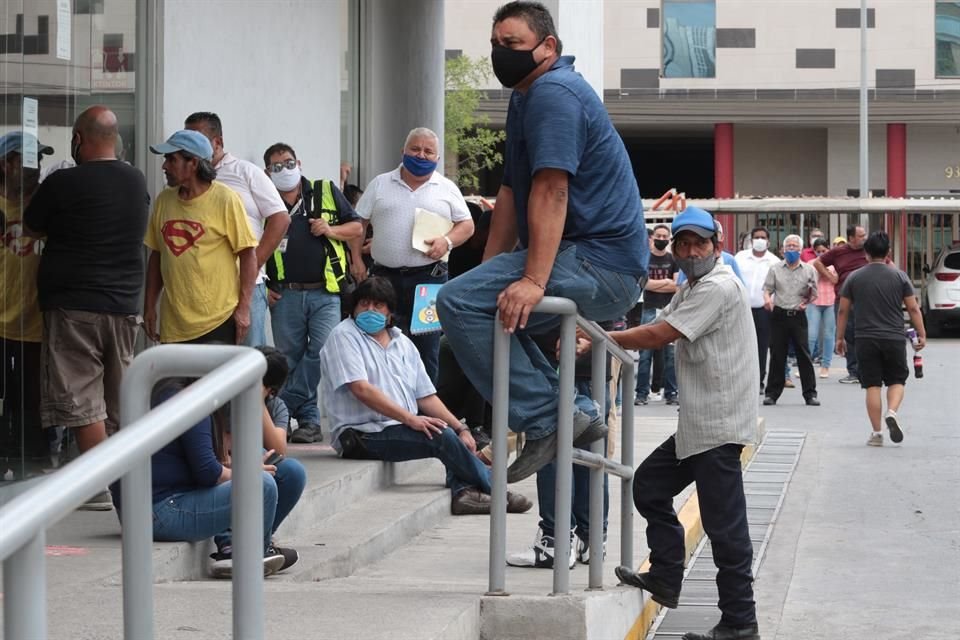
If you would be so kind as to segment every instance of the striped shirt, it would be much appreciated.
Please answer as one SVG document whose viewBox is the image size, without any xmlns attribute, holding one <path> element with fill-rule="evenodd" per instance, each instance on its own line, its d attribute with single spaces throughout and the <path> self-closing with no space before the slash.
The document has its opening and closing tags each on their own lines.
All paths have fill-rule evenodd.
<svg viewBox="0 0 960 640">
<path fill-rule="evenodd" d="M 718 261 L 714 269 L 692 285 L 686 283 L 680 287 L 661 317 L 683 335 L 676 343 L 676 366 L 678 386 L 682 391 L 676 443 L 677 458 L 683 459 L 729 443 L 749 444 L 757 441 L 759 371 L 755 364 L 758 360 L 756 336 L 746 289 L 731 270 Z"/>
<path fill-rule="evenodd" d="M 393 401 L 414 415 L 418 414 L 418 399 L 435 394 L 436 390 L 427 375 L 422 361 L 414 344 L 396 328 L 389 328 L 391 340 L 385 348 L 372 337 L 359 329 L 352 318 L 346 318 L 331 331 L 320 353 L 321 377 L 321 391 L 330 422 L 333 448 L 340 452 L 339 436 L 345 428 L 351 428 L 362 432 L 375 433 L 400 422 L 375 411 L 358 400 L 348 387 L 349 383 L 364 380 L 377 388 Z"/>
<path fill-rule="evenodd" d="M 769 269 L 764 284 L 764 291 L 773 296 L 775 306 L 787 310 L 794 310 L 799 309 L 801 304 L 808 303 L 817 298 L 817 273 L 813 267 L 806 263 L 798 262 L 796 267 L 792 268 L 783 260 Z"/>
</svg>

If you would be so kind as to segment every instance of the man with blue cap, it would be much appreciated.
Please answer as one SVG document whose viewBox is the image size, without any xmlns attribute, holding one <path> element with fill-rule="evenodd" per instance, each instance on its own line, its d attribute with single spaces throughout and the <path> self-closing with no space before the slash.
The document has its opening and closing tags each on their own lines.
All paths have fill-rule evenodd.
<svg viewBox="0 0 960 640">
<path fill-rule="evenodd" d="M 0 396 L 3 400 L 3 410 L 0 416 L 0 473 L 12 468 L 17 478 L 34 473 L 39 473 L 43 464 L 49 461 L 48 445 L 40 422 L 40 357 L 42 338 L 42 319 L 38 304 L 36 282 L 40 259 L 41 241 L 27 235 L 22 215 L 39 184 L 41 157 L 54 153 L 52 148 L 39 142 L 34 135 L 16 130 L 0 137 L 0 259 L 0 280 L 3 286 L 3 301 L 0 305 L 0 353 L 4 354 L 0 375 Z M 30 168 L 23 165 L 23 147 L 36 147 L 38 166 Z M 26 466 L 20 466 L 24 455 Z"/>
<path fill-rule="evenodd" d="M 257 269 L 255 250 L 257 242 L 250 229 L 241 198 L 227 186 L 215 181 L 216 171 L 212 164 L 213 148 L 206 136 L 196 131 L 182 130 L 175 133 L 164 143 L 149 147 L 153 153 L 164 156 L 163 169 L 169 187 L 157 196 L 144 241 L 151 251 L 148 261 L 144 308 L 144 320 L 147 333 L 152 339 L 167 343 L 242 343 L 250 324 L 250 306 Z M 162 320 L 158 330 L 157 302 L 162 289 L 164 294 L 160 311 Z"/>
<path fill-rule="evenodd" d="M 639 573 L 630 567 L 617 567 L 616 573 L 621 582 L 646 590 L 654 601 L 671 608 L 677 607 L 684 571 L 684 531 L 673 508 L 673 498 L 692 482 L 696 483 L 704 529 L 711 542 L 716 567 L 721 620 L 707 633 L 686 633 L 684 640 L 760 640 L 752 584 L 752 554 L 739 456 L 744 445 L 756 442 L 758 411 L 755 395 L 759 380 L 756 345 L 748 295 L 741 281 L 720 261 L 721 247 L 713 215 L 701 209 L 689 206 L 672 221 L 673 254 L 688 279 L 678 290 L 657 322 L 609 334 L 625 349 L 655 349 L 675 341 L 678 384 L 684 391 L 676 433 L 651 453 L 636 470 L 633 485 L 635 507 L 647 522 L 646 535 L 650 552 L 650 571 Z"/>
</svg>

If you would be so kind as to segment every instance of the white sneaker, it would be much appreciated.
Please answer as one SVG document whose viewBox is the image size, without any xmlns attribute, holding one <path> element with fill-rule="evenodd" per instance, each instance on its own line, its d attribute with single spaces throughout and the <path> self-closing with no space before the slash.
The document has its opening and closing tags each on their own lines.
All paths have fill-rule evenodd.
<svg viewBox="0 0 960 640">
<path fill-rule="evenodd" d="M 548 568 L 553 569 L 554 557 L 554 538 L 543 534 L 542 529 L 538 528 L 533 546 L 528 548 L 521 552 L 508 555 L 505 562 L 510 566 L 519 567 Z M 569 568 L 574 568 L 577 558 L 577 553 L 573 538 L 573 534 L 571 531 L 571 539 L 569 559 Z"/>
<path fill-rule="evenodd" d="M 896 413 L 888 410 L 885 420 L 889 433 L 890 439 L 893 443 L 900 443 L 903 439 L 903 431 L 899 423 Z"/>
<path fill-rule="evenodd" d="M 869 446 L 882 447 L 884 443 L 883 442 L 883 434 L 880 432 L 872 432 L 866 444 Z"/>
<path fill-rule="evenodd" d="M 590 561 L 590 552 L 589 541 L 581 539 L 578 534 L 576 541 L 577 560 L 583 564 L 588 565 Z M 602 550 L 604 561 L 606 558 L 607 536 L 604 535 Z"/>
<path fill-rule="evenodd" d="M 662 401 L 663 397 L 661 391 L 656 393 L 650 392 L 648 395 L 648 402 L 657 402 Z"/>
</svg>

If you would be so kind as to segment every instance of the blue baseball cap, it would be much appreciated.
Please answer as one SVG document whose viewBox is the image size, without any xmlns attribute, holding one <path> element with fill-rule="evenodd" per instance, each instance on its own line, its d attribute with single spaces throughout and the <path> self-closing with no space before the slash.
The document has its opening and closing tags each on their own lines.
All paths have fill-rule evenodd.
<svg viewBox="0 0 960 640">
<path fill-rule="evenodd" d="M 208 161 L 212 160 L 213 148 L 208 138 L 199 132 L 191 130 L 180 130 L 171 135 L 166 142 L 149 146 L 152 152 L 159 155 L 164 155 L 181 151 Z"/>
<path fill-rule="evenodd" d="M 691 231 L 704 238 L 709 238 L 713 236 L 717 233 L 717 228 L 713 216 L 708 212 L 695 206 L 688 206 L 684 211 L 674 218 L 671 229 L 671 233 L 675 236 L 679 233 L 685 231 Z"/>
<path fill-rule="evenodd" d="M 54 153 L 54 149 L 47 145 L 41 144 L 33 134 L 20 131 L 12 131 L 0 137 L 0 157 L 6 157 L 9 153 L 16 152 L 21 152 L 23 145 L 24 137 L 28 142 L 32 141 L 36 144 L 38 154 L 50 155 Z"/>
</svg>

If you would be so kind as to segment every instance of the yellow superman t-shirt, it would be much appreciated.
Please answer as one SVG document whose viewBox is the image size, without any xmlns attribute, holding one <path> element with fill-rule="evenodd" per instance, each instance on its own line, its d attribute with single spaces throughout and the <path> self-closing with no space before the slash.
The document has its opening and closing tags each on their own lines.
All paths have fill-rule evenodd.
<svg viewBox="0 0 960 640">
<path fill-rule="evenodd" d="M 42 242 L 27 236 L 23 233 L 22 210 L 19 200 L 8 200 L 0 195 L 0 210 L 2 214 L 2 246 L 0 250 L 0 280 L 3 284 L 3 289 L 0 293 L 0 337 L 9 340 L 38 343 L 42 341 L 42 319 L 37 300 L 37 278 Z"/>
<path fill-rule="evenodd" d="M 191 200 L 184 200 L 179 197 L 177 188 L 167 188 L 157 196 L 145 238 L 145 245 L 159 253 L 163 290 L 159 320 L 161 342 L 182 342 L 202 336 L 219 326 L 231 316 L 239 300 L 239 272 L 237 255 L 241 250 L 257 246 L 257 241 L 250 229 L 242 202 L 239 196 L 227 186 L 215 181 L 205 193 Z"/>
</svg>

